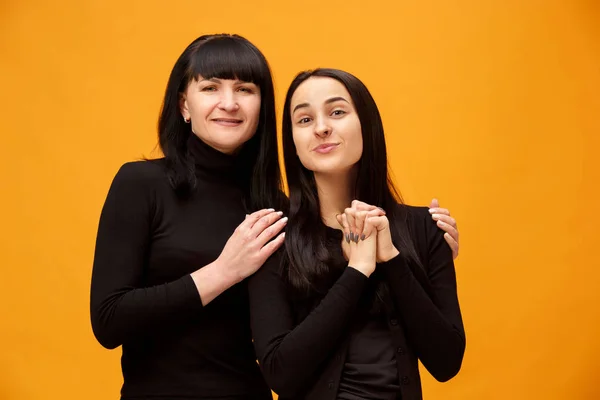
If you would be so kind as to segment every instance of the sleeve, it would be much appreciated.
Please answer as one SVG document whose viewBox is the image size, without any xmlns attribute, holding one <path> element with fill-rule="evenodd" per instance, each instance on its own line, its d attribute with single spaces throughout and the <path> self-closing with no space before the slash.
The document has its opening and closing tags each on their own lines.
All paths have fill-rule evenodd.
<svg viewBox="0 0 600 400">
<path fill-rule="evenodd" d="M 405 258 L 400 255 L 389 261 L 377 266 L 383 271 L 390 286 L 394 303 L 398 311 L 408 338 L 417 356 L 434 378 L 441 382 L 449 380 L 457 374 L 461 367 L 466 341 L 464 328 L 458 300 L 456 278 L 451 250 L 443 238 L 443 233 L 425 210 L 426 215 L 418 215 L 423 222 L 420 231 L 425 233 L 417 236 L 427 240 L 428 260 L 424 271 L 419 267 L 409 266 Z"/>
<path fill-rule="evenodd" d="M 187 275 L 175 281 L 151 287 L 141 287 L 145 263 L 151 239 L 152 222 L 155 205 L 155 190 L 149 169 L 150 165 L 146 162 L 124 164 L 116 175 L 111 186 L 101 213 L 96 243 L 91 284 L 91 298 L 90 305 L 92 329 L 97 339 L 104 347 L 112 349 L 145 333 L 158 326 L 187 316 L 202 309 L 202 302 L 191 276 Z"/>
<path fill-rule="evenodd" d="M 315 309 L 300 323 L 296 325 L 291 301 L 288 295 L 289 287 L 278 271 L 280 259 L 273 256 L 249 281 L 251 324 L 258 361 L 266 381 L 275 392 L 281 396 L 293 396 L 302 391 L 302 387 L 321 365 L 332 354 L 349 323 L 355 310 L 368 278 L 353 268 L 347 268 Z"/>
</svg>

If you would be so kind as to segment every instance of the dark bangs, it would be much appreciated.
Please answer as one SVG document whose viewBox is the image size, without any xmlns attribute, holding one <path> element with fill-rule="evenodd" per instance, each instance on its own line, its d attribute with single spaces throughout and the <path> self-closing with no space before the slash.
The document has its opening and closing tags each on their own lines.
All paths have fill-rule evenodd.
<svg viewBox="0 0 600 400">
<path fill-rule="evenodd" d="M 265 59 L 257 49 L 246 41 L 236 35 L 220 36 L 203 42 L 199 42 L 193 54 L 189 68 L 186 72 L 186 81 L 183 91 L 189 82 L 201 76 L 205 79 L 215 78 L 220 79 L 235 79 L 256 84 L 262 89 L 265 87 L 265 81 L 271 79 L 269 68 Z"/>
</svg>

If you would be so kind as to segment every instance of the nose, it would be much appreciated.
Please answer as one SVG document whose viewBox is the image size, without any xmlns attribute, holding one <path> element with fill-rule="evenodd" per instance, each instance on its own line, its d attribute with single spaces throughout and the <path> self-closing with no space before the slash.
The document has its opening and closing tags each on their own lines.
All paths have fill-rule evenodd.
<svg viewBox="0 0 600 400">
<path fill-rule="evenodd" d="M 233 112 L 239 110 L 239 105 L 235 93 L 231 90 L 224 90 L 221 92 L 221 96 L 219 104 L 219 108 L 227 112 Z"/>
<path fill-rule="evenodd" d="M 324 138 L 330 135 L 331 133 L 331 127 L 329 126 L 324 118 L 318 118 L 315 125 L 315 135 Z"/>
</svg>

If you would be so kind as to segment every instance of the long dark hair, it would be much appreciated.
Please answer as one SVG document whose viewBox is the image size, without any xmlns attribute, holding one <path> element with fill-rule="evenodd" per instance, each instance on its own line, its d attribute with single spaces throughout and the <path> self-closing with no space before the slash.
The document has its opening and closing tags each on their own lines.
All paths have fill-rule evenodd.
<svg viewBox="0 0 600 400">
<path fill-rule="evenodd" d="M 319 287 L 319 281 L 330 273 L 328 264 L 332 261 L 332 255 L 328 249 L 326 239 L 326 228 L 321 219 L 319 201 L 316 184 L 313 172 L 304 167 L 297 155 L 292 133 L 291 100 L 296 90 L 303 82 L 312 77 L 326 77 L 335 79 L 345 86 L 352 99 L 362 127 L 363 152 L 357 166 L 354 198 L 385 209 L 389 221 L 394 242 L 403 256 L 420 265 L 419 259 L 405 223 L 406 215 L 401 196 L 389 176 L 383 125 L 377 106 L 366 86 L 356 77 L 346 72 L 333 69 L 316 69 L 298 74 L 288 89 L 284 106 L 282 130 L 285 167 L 290 199 L 289 223 L 287 227 L 285 245 L 288 266 L 287 271 L 288 278 L 292 286 L 307 294 Z M 380 299 L 384 288 L 377 292 Z"/>
<path fill-rule="evenodd" d="M 260 87 L 261 95 L 260 116 L 256 132 L 253 137 L 244 144 L 238 156 L 241 165 L 240 172 L 245 175 L 239 179 L 247 184 L 245 201 L 248 211 L 264 208 L 279 207 L 283 197 L 280 169 L 278 160 L 275 104 L 272 78 L 268 62 L 259 49 L 246 39 L 238 35 L 222 34 L 202 36 L 193 41 L 178 58 L 171 72 L 166 89 L 158 125 L 159 137 L 159 145 L 166 159 L 167 173 L 170 184 L 177 193 L 183 195 L 189 194 L 196 186 L 196 177 L 194 171 L 194 161 L 188 150 L 187 144 L 191 134 L 191 125 L 184 122 L 180 109 L 180 97 L 190 82 L 200 76 L 204 78 L 235 79 L 253 83 Z"/>
</svg>

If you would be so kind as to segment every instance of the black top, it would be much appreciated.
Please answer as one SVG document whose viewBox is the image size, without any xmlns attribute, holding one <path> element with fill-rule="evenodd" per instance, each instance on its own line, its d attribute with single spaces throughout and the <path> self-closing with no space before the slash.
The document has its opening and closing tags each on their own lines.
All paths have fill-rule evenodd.
<svg viewBox="0 0 600 400">
<path fill-rule="evenodd" d="M 190 273 L 216 260 L 233 231 L 245 218 L 241 188 L 236 184 L 237 168 L 235 158 L 216 151 L 192 134 L 188 144 L 196 163 L 197 189 L 185 200 L 177 197 L 166 177 L 164 159 L 124 164 L 114 179 L 101 214 L 93 269 L 91 293 L 91 317 L 94 334 L 103 347 L 112 348 L 122 345 L 122 367 L 124 382 L 121 393 L 122 398 L 183 399 L 238 399 L 242 398 L 271 399 L 271 395 L 259 371 L 251 341 L 246 281 L 231 287 L 204 308 Z"/>
<path fill-rule="evenodd" d="M 306 302 L 296 295 L 285 277 L 285 264 L 273 256 L 251 279 L 249 286 L 252 330 L 259 363 L 269 385 L 283 399 L 336 399 L 347 356 L 351 329 L 361 297 L 371 292 L 366 290 L 369 279 L 353 268 L 343 268 L 325 295 L 313 298 Z M 460 369 L 465 348 L 465 335 L 457 295 L 455 274 L 451 250 L 426 208 L 421 207 L 399 206 L 403 219 L 396 222 L 406 224 L 423 268 L 405 259 L 402 254 L 384 264 L 379 264 L 371 279 L 377 274 L 389 285 L 391 302 L 385 313 L 387 325 L 391 332 L 400 389 L 398 395 L 405 400 L 422 399 L 418 359 L 438 381 L 445 381 L 457 374 Z M 341 232 L 338 233 L 337 248 L 327 247 L 341 255 Z"/>
<path fill-rule="evenodd" d="M 373 316 L 361 312 L 350 335 L 347 354 L 340 381 L 337 398 L 339 400 L 361 400 L 365 399 L 380 400 L 395 400 L 399 391 L 399 385 L 396 361 L 396 355 L 390 330 L 387 325 L 386 320 L 377 315 Z"/>
</svg>

